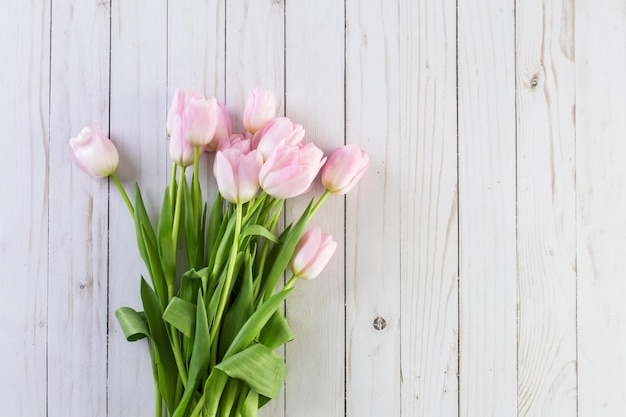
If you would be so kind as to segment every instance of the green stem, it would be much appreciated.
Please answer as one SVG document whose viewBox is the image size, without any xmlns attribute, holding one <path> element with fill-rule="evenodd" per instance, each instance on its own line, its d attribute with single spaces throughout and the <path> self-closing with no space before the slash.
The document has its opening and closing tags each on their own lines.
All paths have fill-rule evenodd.
<svg viewBox="0 0 626 417">
<path fill-rule="evenodd" d="M 258 208 L 265 200 L 267 196 L 267 195 L 263 190 L 261 193 L 256 199 L 251 206 L 249 205 L 245 216 L 243 219 L 243 224 L 245 224 L 249 221 L 253 214 Z"/>
<path fill-rule="evenodd" d="M 236 203 L 236 222 L 229 263 L 227 273 L 219 302 L 215 320 L 211 328 L 210 335 L 211 353 L 212 363 L 215 363 L 217 350 L 216 336 L 221 324 L 222 317 L 228 297 L 230 286 L 233 276 L 238 250 L 239 242 L 239 236 L 241 231 L 242 219 L 242 203 Z"/>
<path fill-rule="evenodd" d="M 204 393 L 200 398 L 198 402 L 193 410 L 190 415 L 190 417 L 197 417 L 200 413 L 202 409 L 204 407 L 205 399 Z"/>
<path fill-rule="evenodd" d="M 155 416 L 158 417 L 162 417 L 162 397 L 159 388 L 158 384 L 155 384 L 156 390 Z"/>
<path fill-rule="evenodd" d="M 331 193 L 330 191 L 326 190 L 325 190 L 324 194 L 323 194 L 315 205 L 312 209 L 310 215 L 309 214 L 309 219 L 311 218 L 320 207 L 323 203 L 328 197 Z"/>
<path fill-rule="evenodd" d="M 132 204 L 126 192 L 115 173 L 111 173 L 110 176 L 120 193 L 123 198 L 130 213 L 133 218 L 134 218 L 134 209 Z"/>
<path fill-rule="evenodd" d="M 178 241 L 181 214 L 183 207 L 182 208 L 183 192 L 183 181 L 186 181 L 185 174 L 185 169 L 184 166 L 180 173 L 177 195 L 176 199 L 173 224 L 172 231 L 172 238 L 174 245 L 175 249 Z"/>
<path fill-rule="evenodd" d="M 181 355 L 180 342 L 179 343 L 178 333 L 176 329 L 175 330 L 172 325 L 171 332 L 171 339 L 173 346 L 173 351 L 176 363 L 183 386 L 186 387 L 187 385 L 187 374 L 184 361 Z"/>
<path fill-rule="evenodd" d="M 287 283 L 284 288 L 284 289 L 288 289 L 292 287 L 298 279 L 297 275 L 296 277 L 294 274 L 289 281 Z"/>
</svg>

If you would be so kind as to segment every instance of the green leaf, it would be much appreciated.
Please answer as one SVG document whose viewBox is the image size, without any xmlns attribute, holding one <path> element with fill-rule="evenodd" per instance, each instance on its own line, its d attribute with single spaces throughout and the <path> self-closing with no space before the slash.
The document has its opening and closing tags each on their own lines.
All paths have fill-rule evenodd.
<svg viewBox="0 0 626 417">
<path fill-rule="evenodd" d="M 190 401 L 193 397 L 199 385 L 208 369 L 210 361 L 210 352 L 209 329 L 203 297 L 199 293 L 196 314 L 196 324 L 194 342 L 186 388 L 182 398 L 172 417 L 179 417 L 184 416 Z"/>
<path fill-rule="evenodd" d="M 247 226 L 243 231 L 241 235 L 242 238 L 253 235 L 256 236 L 260 236 L 265 238 L 277 244 L 279 241 L 277 237 L 263 226 L 256 224 L 252 224 L 254 225 Z"/>
<path fill-rule="evenodd" d="M 240 394 L 242 386 L 242 382 L 239 380 L 230 378 L 228 381 L 223 392 L 222 396 L 220 400 L 220 413 L 219 417 L 229 417 L 234 404 Z"/>
<path fill-rule="evenodd" d="M 266 278 L 264 289 L 265 299 L 269 298 L 288 265 L 297 244 L 308 222 L 313 205 L 313 200 L 312 200 L 298 221 L 288 234 L 281 238 L 282 243 L 275 246 L 278 250 Z"/>
<path fill-rule="evenodd" d="M 277 309 L 275 312 L 267 323 L 263 328 L 259 337 L 260 342 L 272 350 L 294 339 L 293 334 L 282 311 Z"/>
<path fill-rule="evenodd" d="M 249 254 L 245 254 L 245 272 L 236 298 L 231 307 L 225 315 L 221 328 L 221 332 L 219 340 L 219 355 L 222 357 L 243 325 L 253 312 L 253 291 L 252 268 L 253 259 Z"/>
<path fill-rule="evenodd" d="M 255 344 L 221 362 L 221 363 L 215 366 L 231 377 L 243 380 L 251 389 L 261 394 L 270 398 L 276 398 L 279 393 L 287 374 L 287 368 L 282 358 L 277 355 L 267 347 L 261 344 Z"/>
<path fill-rule="evenodd" d="M 260 408 L 259 403 L 259 394 L 255 391 L 249 390 L 241 410 L 241 417 L 257 417 L 258 413 L 258 409 Z"/>
<path fill-rule="evenodd" d="M 159 389 L 169 411 L 172 412 L 175 406 L 175 400 L 176 386 L 178 378 L 178 372 L 165 325 L 165 323 L 162 319 L 163 312 L 158 297 L 146 281 L 142 277 L 140 289 L 141 297 L 151 337 L 153 342 L 158 379 Z"/>
<path fill-rule="evenodd" d="M 206 400 L 205 404 L 206 416 L 216 416 L 217 411 L 224 388 L 229 378 L 225 373 L 214 367 L 211 371 L 208 378 L 206 380 L 204 386 L 203 394 Z M 179 417 L 175 415 L 174 417 Z"/>
<path fill-rule="evenodd" d="M 201 287 L 204 294 L 207 288 L 209 271 L 208 268 L 203 268 L 197 272 L 195 269 L 191 269 L 184 273 L 181 280 L 180 288 L 178 293 L 179 297 L 194 304 L 198 303 L 196 298 L 199 290 Z"/>
<path fill-rule="evenodd" d="M 173 242 L 172 234 L 173 224 L 173 209 L 172 202 L 169 197 L 169 185 L 165 190 L 160 217 L 157 225 L 158 251 L 165 281 L 167 286 L 173 288 L 176 277 L 176 242 Z"/>
<path fill-rule="evenodd" d="M 207 259 L 212 259 L 213 249 L 217 240 L 218 234 L 220 230 L 223 218 L 223 199 L 220 193 L 217 191 L 211 210 L 208 223 L 208 227 L 205 246 L 206 247 Z"/>
<path fill-rule="evenodd" d="M 224 360 L 249 346 L 252 342 L 259 334 L 262 329 L 277 309 L 294 288 L 284 289 L 270 298 L 258 308 L 246 322 L 235 338 L 224 356 Z"/>
<path fill-rule="evenodd" d="M 163 320 L 164 320 L 190 339 L 194 337 L 195 320 L 196 312 L 196 305 L 183 299 L 177 297 L 173 297 L 163 314 Z"/>
<path fill-rule="evenodd" d="M 149 237 L 151 230 L 149 225 L 142 224 L 142 235 L 144 239 L 146 251 L 148 256 L 149 267 L 151 274 L 152 283 L 158 299 L 159 299 L 163 309 L 167 302 L 167 289 L 161 265 L 157 247 Z"/>
<path fill-rule="evenodd" d="M 147 321 L 145 316 L 142 312 L 138 312 L 129 307 L 120 307 L 115 311 L 115 315 L 123 331 L 126 338 L 130 343 L 150 336 Z"/>
</svg>

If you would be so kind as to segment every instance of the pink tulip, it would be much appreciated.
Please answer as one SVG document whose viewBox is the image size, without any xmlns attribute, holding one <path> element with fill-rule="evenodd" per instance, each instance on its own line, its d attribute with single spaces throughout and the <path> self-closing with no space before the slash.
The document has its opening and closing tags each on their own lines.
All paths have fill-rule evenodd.
<svg viewBox="0 0 626 417">
<path fill-rule="evenodd" d="M 256 194 L 259 189 L 259 172 L 263 163 L 261 155 L 256 151 L 252 151 L 246 154 L 235 148 L 231 148 L 223 151 L 218 151 L 216 155 L 213 169 L 217 184 L 220 192 L 225 199 L 232 203 L 243 203 L 252 199 Z"/>
<path fill-rule="evenodd" d="M 222 138 L 219 142 L 218 150 L 222 151 L 227 149 L 234 148 L 239 149 L 242 153 L 246 154 L 250 152 L 251 148 L 251 138 L 245 136 L 241 134 L 233 134 L 226 138 Z"/>
<path fill-rule="evenodd" d="M 274 197 L 284 199 L 294 197 L 307 191 L 326 160 L 322 151 L 310 142 L 309 144 L 296 146 L 290 145 L 286 145 L 276 150 L 267 160 L 261 169 L 259 176 L 261 186 L 266 193 Z"/>
<path fill-rule="evenodd" d="M 172 120 L 170 135 L 170 156 L 173 162 L 180 166 L 186 167 L 194 164 L 194 147 L 183 139 L 183 129 L 181 117 L 177 116 Z"/>
<path fill-rule="evenodd" d="M 209 144 L 205 150 L 214 151 L 218 149 L 221 142 L 228 139 L 232 134 L 232 126 L 230 117 L 226 108 L 223 103 L 218 103 L 217 108 L 217 119 L 216 128 L 213 140 Z"/>
<path fill-rule="evenodd" d="M 253 148 L 258 149 L 266 161 L 275 150 L 284 145 L 297 145 L 301 143 L 304 137 L 305 132 L 301 125 L 292 123 L 288 118 L 284 117 L 271 119 L 261 130 L 255 133 L 252 140 Z"/>
<path fill-rule="evenodd" d="M 328 161 L 323 170 L 321 179 L 324 186 L 330 192 L 336 194 L 344 194 L 351 190 L 358 182 L 369 166 L 369 158 L 368 154 L 355 144 L 349 144 L 334 150 L 328 159 Z"/>
<path fill-rule="evenodd" d="M 217 101 L 213 98 L 206 99 L 203 95 L 190 91 L 182 91 L 177 88 L 167 118 L 167 129 L 169 134 L 172 135 L 175 122 L 176 119 L 180 119 L 182 136 L 187 142 L 193 146 L 205 146 L 210 145 L 214 138 L 217 125 Z"/>
<path fill-rule="evenodd" d="M 293 256 L 290 263 L 290 267 L 293 274 L 297 277 L 304 280 L 309 280 L 318 276 L 328 263 L 336 249 L 337 243 L 332 240 L 332 236 L 328 234 L 322 234 L 318 226 L 304 233 L 297 245 Z"/>
<path fill-rule="evenodd" d="M 80 132 L 77 137 L 69 140 L 68 150 L 71 158 L 77 167 L 96 178 L 101 178 L 111 175 L 117 167 L 119 160 L 119 155 L 115 146 L 110 139 L 105 136 L 97 125 L 85 126 Z"/>
<path fill-rule="evenodd" d="M 251 133 L 255 133 L 274 117 L 276 110 L 276 97 L 269 91 L 259 87 L 249 92 L 244 108 L 243 119 L 244 126 L 247 131 Z"/>
</svg>

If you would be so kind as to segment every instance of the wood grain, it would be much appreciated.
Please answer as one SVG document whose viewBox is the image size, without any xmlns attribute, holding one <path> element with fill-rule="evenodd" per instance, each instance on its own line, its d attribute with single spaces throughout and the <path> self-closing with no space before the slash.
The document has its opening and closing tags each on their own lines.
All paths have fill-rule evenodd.
<svg viewBox="0 0 626 417">
<path fill-rule="evenodd" d="M 402 416 L 454 416 L 458 414 L 458 235 L 457 163 L 456 30 L 456 5 L 454 1 L 406 1 L 400 3 L 400 51 L 399 89 L 400 93 L 399 142 L 401 152 L 400 181 L 401 293 L 401 334 Z"/>
<path fill-rule="evenodd" d="M 626 292 L 625 269 L 626 225 L 624 218 L 626 203 L 626 148 L 624 142 L 626 103 L 626 50 L 623 43 L 626 38 L 626 9 L 623 1 L 606 1 L 600 8 L 589 2 L 576 2 L 576 167 L 578 286 L 578 415 L 603 417 L 622 415 L 626 407 L 626 304 L 623 299 Z"/>
<path fill-rule="evenodd" d="M 458 76 L 459 226 L 460 362 L 459 367 L 460 417 L 489 417 L 512 416 L 517 414 L 516 219 L 516 174 L 514 1 L 458 2 Z"/>
<path fill-rule="evenodd" d="M 517 5 L 516 12 L 517 129 L 518 279 L 518 416 L 576 416 L 576 246 L 575 193 L 575 128 L 572 116 L 575 102 L 574 64 L 569 52 L 573 43 L 573 1 L 559 2 L 526 1 Z"/>
<path fill-rule="evenodd" d="M 49 320 L 47 315 L 48 265 L 48 228 L 50 224 L 48 216 L 49 181 L 49 96 L 48 81 L 50 74 L 50 8 L 47 2 L 23 3 L 17 0 L 0 2 L 0 52 L 3 62 L 0 72 L 0 121 L 3 127 L 3 150 L 0 154 L 0 170 L 3 180 L 0 189 L 0 213 L 2 220 L 0 232 L 0 324 L 3 334 L 0 349 L 0 402 L 4 411 L 11 415 L 45 415 L 47 407 L 47 340 Z M 67 273 L 52 278 L 51 285 L 67 280 Z"/>
<path fill-rule="evenodd" d="M 294 331 L 295 340 L 286 346 L 286 356 L 289 372 L 286 384 L 286 416 L 344 416 L 344 372 L 345 368 L 344 335 L 345 327 L 344 297 L 345 293 L 344 270 L 344 200 L 342 196 L 331 196 L 316 214 L 309 227 L 319 226 L 324 233 L 330 233 L 338 243 L 338 248 L 327 268 L 312 282 L 298 282 L 297 287 L 286 303 L 287 318 Z M 296 123 L 302 124 L 306 131 L 305 142 L 313 142 L 327 154 L 344 143 L 344 43 L 335 41 L 344 37 L 344 4 L 339 2 L 327 0 L 314 2 L 298 1 L 285 4 L 285 70 L 286 116 Z M 321 185 L 315 185 L 311 192 L 300 198 L 288 202 L 286 213 L 287 222 L 297 220 L 312 196 L 319 197 L 323 192 Z"/>
<path fill-rule="evenodd" d="M 48 415 L 81 415 L 90 414 L 105 415 L 107 407 L 107 302 L 108 281 L 107 270 L 108 180 L 95 180 L 72 165 L 67 153 L 67 142 L 71 136 L 76 136 L 83 126 L 95 122 L 108 131 L 109 103 L 109 2 L 75 4 L 69 1 L 56 2 L 52 14 L 52 24 L 50 106 L 50 177 L 55 179 L 50 183 L 49 214 L 54 220 L 49 227 L 50 247 L 48 325 L 48 396 L 56 400 L 48 401 Z M 95 33 L 87 38 L 85 33 Z"/>
<path fill-rule="evenodd" d="M 142 195 L 148 211 L 154 218 L 160 205 L 166 181 L 166 168 L 169 164 L 165 128 L 167 109 L 166 103 L 167 61 L 167 1 L 142 0 L 130 2 L 113 2 L 111 17 L 111 37 L 110 126 L 111 136 L 120 151 L 119 177 L 132 197 L 134 182 L 141 184 Z M 152 416 L 155 410 L 153 379 L 147 344 L 145 340 L 134 343 L 127 342 L 113 314 L 116 308 L 127 305 L 142 311 L 139 293 L 140 276 L 148 276 L 136 246 L 133 222 L 119 193 L 113 187 L 110 200 L 109 247 L 110 260 L 109 267 L 109 389 L 108 412 L 110 416 Z"/>
<path fill-rule="evenodd" d="M 398 6 L 382 1 L 347 1 L 346 6 L 346 142 L 360 144 L 370 155 L 370 167 L 360 186 L 346 197 L 346 411 L 349 416 L 365 416 L 400 415 L 400 293 L 401 289 L 400 252 L 400 214 L 401 149 L 399 145 L 399 119 Z"/>
</svg>

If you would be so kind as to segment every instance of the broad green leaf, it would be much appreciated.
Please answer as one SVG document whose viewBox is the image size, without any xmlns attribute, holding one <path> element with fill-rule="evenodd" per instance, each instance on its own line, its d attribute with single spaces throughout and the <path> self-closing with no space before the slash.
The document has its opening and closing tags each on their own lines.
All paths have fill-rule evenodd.
<svg viewBox="0 0 626 417">
<path fill-rule="evenodd" d="M 159 384 L 159 389 L 169 411 L 172 412 L 175 406 L 175 397 L 178 372 L 164 321 L 162 319 L 162 308 L 157 296 L 147 282 L 142 277 L 141 281 L 140 292 L 145 314 L 153 343 Z"/>
<path fill-rule="evenodd" d="M 239 292 L 236 297 L 232 305 L 224 317 L 221 327 L 221 332 L 219 340 L 219 356 L 222 357 L 228 348 L 240 329 L 253 312 L 253 292 L 252 269 L 253 258 L 247 253 L 245 256 L 245 272 L 239 288 Z"/>
<path fill-rule="evenodd" d="M 258 413 L 258 409 L 260 408 L 259 403 L 259 394 L 255 391 L 249 390 L 245 400 L 241 409 L 241 417 L 257 417 Z"/>
<path fill-rule="evenodd" d="M 236 401 L 240 394 L 242 386 L 242 382 L 239 380 L 230 378 L 228 381 L 223 392 L 220 402 L 220 413 L 218 417 L 228 417 L 231 415 L 231 411 Z"/>
<path fill-rule="evenodd" d="M 217 240 L 218 235 L 223 218 L 223 199 L 220 193 L 217 191 L 211 210 L 208 222 L 208 227 L 205 246 L 208 260 L 212 258 L 213 249 Z"/>
<path fill-rule="evenodd" d="M 225 386 L 229 378 L 225 373 L 214 367 L 211 371 L 208 378 L 206 380 L 204 386 L 203 394 L 205 397 L 205 414 L 208 416 L 216 416 L 221 397 Z"/>
<path fill-rule="evenodd" d="M 284 289 L 270 298 L 258 308 L 246 322 L 240 330 L 224 356 L 224 360 L 249 346 L 252 342 L 259 334 L 261 330 L 277 309 L 294 288 Z"/>
<path fill-rule="evenodd" d="M 151 277 L 155 292 L 162 305 L 162 309 L 167 304 L 167 288 L 163 274 L 157 247 L 154 244 L 149 238 L 150 230 L 147 229 L 151 226 L 142 225 L 142 235 L 144 238 L 146 250 L 148 257 L 148 261 L 150 265 Z"/>
<path fill-rule="evenodd" d="M 115 311 L 115 315 L 122 329 L 127 340 L 132 342 L 151 336 L 148 327 L 145 315 L 141 312 L 138 312 L 129 307 L 120 307 Z"/>
<path fill-rule="evenodd" d="M 277 310 L 275 312 L 267 323 L 263 328 L 260 334 L 259 339 L 260 342 L 272 350 L 294 339 L 293 335 L 285 317 L 281 310 Z"/>
<path fill-rule="evenodd" d="M 221 237 L 218 246 L 217 244 L 216 255 L 214 259 L 213 271 L 214 275 L 226 262 L 232 245 L 236 220 L 236 216 L 230 216 L 223 235 Z"/>
<path fill-rule="evenodd" d="M 194 337 L 195 320 L 196 312 L 196 305 L 183 299 L 174 296 L 163 313 L 163 320 L 171 324 L 171 325 L 190 339 Z"/>
<path fill-rule="evenodd" d="M 255 344 L 232 356 L 215 366 L 231 377 L 243 380 L 251 389 L 261 394 L 270 398 L 276 398 L 279 393 L 287 374 L 287 368 L 282 358 L 280 357 L 267 347 L 261 344 Z"/>
<path fill-rule="evenodd" d="M 167 285 L 173 288 L 176 277 L 176 244 L 173 240 L 172 233 L 174 216 L 173 211 L 172 202 L 169 197 L 169 186 L 165 189 L 161 212 L 157 226 L 158 250 L 165 280 Z"/>
<path fill-rule="evenodd" d="M 181 417 L 185 415 L 189 403 L 208 369 L 210 361 L 210 353 L 209 330 L 203 297 L 199 293 L 196 314 L 196 324 L 193 348 L 186 388 L 180 402 L 172 417 Z"/>
<path fill-rule="evenodd" d="M 227 272 L 227 264 L 221 274 L 219 278 L 218 284 L 210 299 L 207 310 L 207 316 L 210 322 L 212 322 L 217 312 L 218 305 L 219 303 L 220 295 L 224 289 L 224 285 Z M 239 252 L 235 261 L 234 274 L 235 278 L 238 274 L 244 259 L 244 252 Z M 229 297 L 231 293 L 236 280 L 232 279 L 230 285 L 230 287 L 226 290 Z"/>
<path fill-rule="evenodd" d="M 275 246 L 279 248 L 268 272 L 264 288 L 264 296 L 266 300 L 270 297 L 277 284 L 288 265 L 297 244 L 308 222 L 313 205 L 313 199 L 304 212 L 299 220 L 286 236 L 280 239 L 282 243 Z"/>
<path fill-rule="evenodd" d="M 277 237 L 263 226 L 256 224 L 248 226 L 243 230 L 241 237 L 243 238 L 247 236 L 260 236 L 265 238 L 277 244 L 279 241 Z"/>
<path fill-rule="evenodd" d="M 261 408 L 269 402 L 272 399 L 265 396 L 259 395 L 258 402 L 258 406 L 259 410 Z"/>
</svg>

